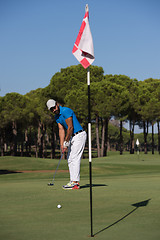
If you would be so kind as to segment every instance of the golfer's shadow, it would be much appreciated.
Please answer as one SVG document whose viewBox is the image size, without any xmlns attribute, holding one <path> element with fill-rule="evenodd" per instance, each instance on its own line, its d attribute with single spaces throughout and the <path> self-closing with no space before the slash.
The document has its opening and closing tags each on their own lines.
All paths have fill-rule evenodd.
<svg viewBox="0 0 160 240">
<path fill-rule="evenodd" d="M 92 187 L 101 187 L 106 186 L 108 185 L 102 184 L 92 184 Z M 80 186 L 80 189 L 89 188 L 90 186 L 90 184 L 87 184 Z"/>
<path fill-rule="evenodd" d="M 149 199 L 147 200 L 133 204 L 131 205 L 135 207 L 134 209 L 124 216 L 115 222 L 101 230 L 94 234 L 94 236 L 102 232 L 115 225 L 121 221 L 123 220 L 134 212 L 140 207 L 142 207 L 147 206 L 149 202 L 151 199 Z"/>
</svg>

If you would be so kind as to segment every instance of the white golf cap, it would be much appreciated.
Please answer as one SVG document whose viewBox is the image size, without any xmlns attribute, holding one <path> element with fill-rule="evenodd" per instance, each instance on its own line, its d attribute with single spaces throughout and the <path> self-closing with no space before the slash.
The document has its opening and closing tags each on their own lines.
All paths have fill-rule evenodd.
<svg viewBox="0 0 160 240">
<path fill-rule="evenodd" d="M 56 101 L 52 99 L 49 99 L 46 104 L 48 108 L 49 111 L 51 108 L 56 106 Z"/>
</svg>

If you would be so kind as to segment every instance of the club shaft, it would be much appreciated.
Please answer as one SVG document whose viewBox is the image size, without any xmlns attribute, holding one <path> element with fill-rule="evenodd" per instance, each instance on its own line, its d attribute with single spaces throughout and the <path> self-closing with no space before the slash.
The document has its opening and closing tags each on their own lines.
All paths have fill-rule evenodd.
<svg viewBox="0 0 160 240">
<path fill-rule="evenodd" d="M 61 157 L 58 163 L 57 167 L 53 176 L 53 180 L 51 181 L 54 181 L 56 173 L 59 167 L 61 160 L 63 156 L 63 154 L 62 152 Z"/>
</svg>

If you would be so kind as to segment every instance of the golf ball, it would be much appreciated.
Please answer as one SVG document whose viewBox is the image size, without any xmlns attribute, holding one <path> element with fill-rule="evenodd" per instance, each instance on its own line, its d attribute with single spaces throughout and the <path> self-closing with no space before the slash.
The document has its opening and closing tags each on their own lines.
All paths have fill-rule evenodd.
<svg viewBox="0 0 160 240">
<path fill-rule="evenodd" d="M 60 203 L 59 205 L 58 203 L 57 208 L 59 208 L 60 210 L 61 207 Z"/>
</svg>

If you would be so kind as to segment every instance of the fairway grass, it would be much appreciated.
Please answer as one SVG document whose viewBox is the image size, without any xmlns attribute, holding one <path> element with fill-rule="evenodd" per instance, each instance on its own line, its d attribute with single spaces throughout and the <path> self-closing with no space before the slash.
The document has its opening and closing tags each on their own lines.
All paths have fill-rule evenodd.
<svg viewBox="0 0 160 240">
<path fill-rule="evenodd" d="M 54 187 L 46 184 L 52 180 L 54 172 L 44 172 L 41 170 L 55 170 L 59 160 L 27 158 L 0 157 L 0 170 L 6 170 L 7 174 L 0 174 L 0 239 L 11 240 L 54 240 L 81 240 L 90 239 L 90 214 L 89 191 L 89 179 L 88 160 L 83 158 L 81 166 L 81 190 L 66 191 L 62 189 L 62 185 L 67 183 L 69 176 L 66 160 L 62 160 L 59 169 L 64 171 L 57 172 Z M 149 154 L 141 154 L 140 156 L 127 154 L 121 156 L 109 154 L 106 158 L 93 159 L 92 167 L 93 171 L 93 229 L 94 239 L 121 240 L 160 240 L 160 234 L 159 225 L 160 219 L 160 210 L 159 206 L 160 200 L 160 158 L 158 154 L 153 155 Z M 61 209 L 56 208 L 58 204 L 62 205 Z M 27 173 L 22 172 L 30 169 L 31 172 Z M 38 172 L 34 170 L 40 170 L 43 172 Z"/>
</svg>

